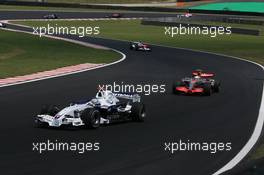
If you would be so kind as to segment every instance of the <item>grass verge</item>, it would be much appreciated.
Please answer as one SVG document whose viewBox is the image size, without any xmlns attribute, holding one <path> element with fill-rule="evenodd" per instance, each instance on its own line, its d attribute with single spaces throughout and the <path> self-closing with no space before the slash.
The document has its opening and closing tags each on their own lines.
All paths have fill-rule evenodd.
<svg viewBox="0 0 264 175">
<path fill-rule="evenodd" d="M 0 45 L 0 78 L 4 78 L 9 77 L 20 75 L 24 75 L 42 71 L 50 70 L 66 66 L 75 65 L 83 63 L 109 63 L 118 60 L 121 55 L 113 51 L 107 50 L 100 50 L 86 47 L 71 43 L 45 38 L 41 38 L 32 35 L 1 30 L 0 31 L 0 36 L 1 40 Z"/>
<path fill-rule="evenodd" d="M 175 47 L 188 48 L 197 50 L 206 51 L 224 54 L 228 55 L 235 56 L 247 59 L 257 62 L 264 65 L 263 47 L 264 43 L 264 36 L 254 36 L 233 34 L 231 35 L 220 35 L 214 38 L 209 36 L 195 35 L 178 35 L 172 38 L 164 34 L 164 27 L 154 26 L 147 26 L 141 25 L 139 20 L 129 20 L 131 21 L 124 20 L 102 21 L 81 21 L 37 21 L 22 21 L 16 23 L 32 26 L 47 26 L 47 22 L 51 25 L 64 26 L 100 26 L 100 36 L 106 38 L 126 40 L 137 41 L 137 40 L 155 44 Z M 234 24 L 230 24 L 231 27 Z"/>
<path fill-rule="evenodd" d="M 250 156 L 250 159 L 256 160 L 259 159 L 264 158 L 264 145 L 260 145 L 262 146 L 259 146 L 255 152 Z"/>
</svg>

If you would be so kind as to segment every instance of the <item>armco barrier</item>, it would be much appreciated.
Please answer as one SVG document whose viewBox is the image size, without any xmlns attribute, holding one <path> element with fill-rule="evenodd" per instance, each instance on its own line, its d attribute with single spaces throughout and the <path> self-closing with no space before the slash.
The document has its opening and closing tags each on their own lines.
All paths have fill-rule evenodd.
<svg viewBox="0 0 264 175">
<path fill-rule="evenodd" d="M 204 25 L 200 24 L 192 24 L 176 22 L 166 22 L 160 21 L 146 20 L 142 20 L 141 23 L 143 25 L 147 25 L 164 26 L 179 26 L 181 24 L 183 26 L 188 27 L 186 26 L 193 27 L 221 27 L 219 26 Z M 261 34 L 260 30 L 247 29 L 237 28 L 233 28 L 231 29 L 232 33 L 240 34 L 249 35 L 259 36 Z"/>
<path fill-rule="evenodd" d="M 233 18 L 229 17 L 230 18 L 223 18 L 222 22 L 231 23 L 242 24 L 257 25 L 264 25 L 264 20 L 250 19 L 237 18 Z"/>
</svg>

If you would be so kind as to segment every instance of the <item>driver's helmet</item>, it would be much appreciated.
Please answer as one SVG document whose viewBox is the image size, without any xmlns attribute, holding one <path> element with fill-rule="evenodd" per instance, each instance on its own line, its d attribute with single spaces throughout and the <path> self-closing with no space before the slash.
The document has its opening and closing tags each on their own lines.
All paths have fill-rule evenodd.
<svg viewBox="0 0 264 175">
<path fill-rule="evenodd" d="M 104 98 L 105 94 L 104 96 L 104 91 L 103 90 L 99 90 L 96 95 L 96 98 L 100 98 L 98 99 L 103 98 Z"/>
<path fill-rule="evenodd" d="M 202 70 L 199 69 L 195 70 L 196 74 L 195 76 L 194 74 L 194 78 L 199 79 L 197 78 L 201 78 L 202 72 Z"/>
<path fill-rule="evenodd" d="M 107 103 L 114 104 L 118 102 L 119 101 L 114 95 L 111 91 L 107 90 L 105 91 L 101 90 L 97 92 L 96 97 L 98 99 L 102 99 L 106 101 Z"/>
</svg>

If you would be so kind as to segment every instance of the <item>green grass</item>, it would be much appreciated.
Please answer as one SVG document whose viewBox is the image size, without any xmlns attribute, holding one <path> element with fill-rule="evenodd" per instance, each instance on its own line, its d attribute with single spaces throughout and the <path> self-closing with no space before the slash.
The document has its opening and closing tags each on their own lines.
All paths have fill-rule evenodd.
<svg viewBox="0 0 264 175">
<path fill-rule="evenodd" d="M 128 21 L 120 20 L 115 21 L 56 21 L 48 22 L 52 25 L 56 24 L 60 26 L 100 26 L 101 30 L 101 37 L 116 39 L 127 40 L 133 41 L 138 40 L 150 43 L 168 46 L 178 47 L 185 48 L 189 48 L 197 50 L 207 51 L 230 55 L 239 57 L 255 61 L 264 65 L 263 47 L 264 43 L 264 36 L 254 36 L 233 34 L 231 35 L 223 35 L 213 38 L 208 36 L 194 35 L 179 35 L 172 38 L 167 35 L 164 35 L 164 27 L 154 26 L 147 26 L 141 25 L 139 20 Z M 27 21 L 29 22 L 19 22 L 19 23 L 28 25 L 33 26 L 44 26 L 48 23 L 44 21 L 40 22 Z"/>
<path fill-rule="evenodd" d="M 107 63 L 112 62 L 118 60 L 121 56 L 117 53 L 112 51 L 106 50 L 100 50 L 86 47 L 62 41 L 55 40 L 46 38 L 41 38 L 32 35 L 12 32 L 0 30 L 0 36 L 1 40 L 0 45 L 0 78 L 13 77 L 11 76 L 23 75 L 41 71 L 50 70 L 57 68 L 71 65 L 75 65 L 83 63 Z"/>
<path fill-rule="evenodd" d="M 264 3 L 262 2 L 225 2 L 223 3 L 213 3 L 197 6 L 191 8 L 189 9 L 207 10 L 217 10 L 234 11 L 251 12 L 253 12 L 264 13 Z"/>
</svg>

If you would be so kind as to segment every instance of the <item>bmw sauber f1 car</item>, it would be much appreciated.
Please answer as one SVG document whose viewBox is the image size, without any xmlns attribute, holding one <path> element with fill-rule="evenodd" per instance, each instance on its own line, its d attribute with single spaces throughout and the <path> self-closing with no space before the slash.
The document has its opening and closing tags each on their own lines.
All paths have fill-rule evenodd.
<svg viewBox="0 0 264 175">
<path fill-rule="evenodd" d="M 0 21 L 0 28 L 6 28 L 6 24 L 5 23 L 1 23 Z"/>
<path fill-rule="evenodd" d="M 122 16 L 122 14 L 120 13 L 113 13 L 104 17 L 109 18 L 121 18 Z"/>
<path fill-rule="evenodd" d="M 130 48 L 131 50 L 142 51 L 151 51 L 151 49 L 148 44 L 147 44 L 140 42 L 133 42 L 130 44 Z"/>
<path fill-rule="evenodd" d="M 220 82 L 213 79 L 214 73 L 210 73 L 204 72 L 201 70 L 197 70 L 192 72 L 192 76 L 191 78 L 189 77 L 184 78 L 180 81 L 177 82 L 173 84 L 172 89 L 174 94 L 198 94 L 202 95 L 209 96 L 214 92 L 219 92 L 220 88 Z"/>
<path fill-rule="evenodd" d="M 35 122 L 38 127 L 48 126 L 55 127 L 59 127 L 63 125 L 78 126 L 84 126 L 87 128 L 97 128 L 103 124 L 108 124 L 116 122 L 132 121 L 136 121 L 141 122 L 145 120 L 146 114 L 145 105 L 140 102 L 140 96 L 137 94 L 129 95 L 131 94 L 113 93 L 107 90 L 100 90 L 96 95 L 96 97 L 88 101 L 77 102 L 73 103 L 61 110 L 55 106 L 44 106 L 40 114 L 35 117 Z"/>
<path fill-rule="evenodd" d="M 58 19 L 58 16 L 55 14 L 49 14 L 42 17 L 45 19 Z"/>
</svg>

